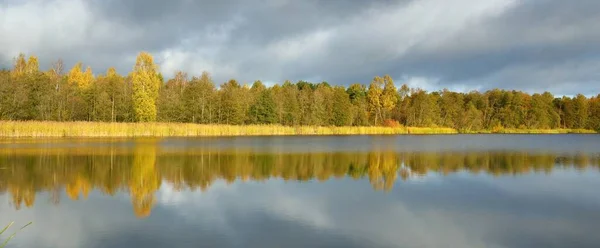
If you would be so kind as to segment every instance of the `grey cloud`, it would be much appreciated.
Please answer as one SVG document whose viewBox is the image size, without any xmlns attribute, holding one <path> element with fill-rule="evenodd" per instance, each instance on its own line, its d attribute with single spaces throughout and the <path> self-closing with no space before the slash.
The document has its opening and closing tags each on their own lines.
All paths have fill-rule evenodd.
<svg viewBox="0 0 600 248">
<path fill-rule="evenodd" d="M 499 88 L 535 91 L 551 90 L 554 94 L 599 93 L 600 50 L 597 45 L 600 40 L 600 33 L 595 26 L 599 21 L 600 2 L 591 0 L 572 2 L 556 0 L 536 0 L 530 1 L 496 0 L 485 1 L 465 0 L 450 1 L 432 0 L 329 1 L 323 0 L 293 1 L 288 0 L 162 1 L 71 0 L 67 1 L 3 1 L 0 5 L 0 31 L 9 38 L 0 40 L 0 65 L 6 67 L 19 52 L 34 53 L 40 57 L 42 66 L 49 66 L 52 61 L 62 57 L 69 66 L 79 61 L 92 66 L 97 73 L 115 65 L 122 74 L 130 70 L 137 52 L 144 50 L 152 52 L 166 75 L 172 75 L 175 70 L 184 70 L 195 76 L 205 70 L 210 71 L 218 84 L 232 77 L 246 83 L 258 79 L 270 82 L 281 82 L 285 79 L 327 81 L 334 84 L 367 83 L 376 75 L 391 74 L 398 83 L 412 82 L 417 86 L 437 90 L 446 87 L 465 90 Z"/>
<path fill-rule="evenodd" d="M 598 92 L 597 82 L 598 74 L 590 72 L 600 69 L 597 62 L 600 57 L 600 50 L 596 44 L 600 41 L 600 34 L 595 27 L 600 19 L 596 13 L 600 8 L 600 1 L 579 1 L 575 4 L 571 2 L 543 0 L 541 1 L 523 1 L 503 14 L 483 22 L 477 23 L 456 33 L 453 38 L 454 42 L 445 44 L 437 49 L 431 50 L 416 49 L 411 57 L 418 58 L 411 69 L 427 75 L 433 72 L 446 82 L 467 82 L 471 84 L 485 84 L 489 87 L 514 88 L 535 91 L 543 90 L 549 87 L 560 93 L 572 94 L 578 92 L 586 93 L 590 90 Z M 568 84 L 571 89 L 561 89 L 560 84 Z M 432 61 L 433 56 L 441 59 Z M 588 71 L 580 69 L 591 67 Z"/>
</svg>

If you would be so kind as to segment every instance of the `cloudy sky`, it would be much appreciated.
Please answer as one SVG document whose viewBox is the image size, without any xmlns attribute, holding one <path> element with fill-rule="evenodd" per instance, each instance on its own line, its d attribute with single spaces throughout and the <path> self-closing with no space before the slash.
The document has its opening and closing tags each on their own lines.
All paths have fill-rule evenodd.
<svg viewBox="0 0 600 248">
<path fill-rule="evenodd" d="M 429 90 L 449 89 L 463 91 L 494 88 L 517 89 L 531 92 L 547 90 L 557 94 L 583 93 L 590 96 L 600 92 L 600 14 L 600 1 L 594 0 L 380 0 L 373 1 L 351 0 L 264 0 L 246 1 L 240 0 L 202 1 L 180 0 L 163 1 L 159 0 L 0 0 L 0 67 L 10 67 L 13 58 L 20 52 L 37 55 L 45 68 L 61 57 L 69 67 L 78 61 L 91 66 L 97 74 L 114 65 L 123 74 L 132 68 L 136 54 L 142 50 L 152 52 L 164 75 L 171 75 L 177 70 L 185 70 L 191 75 L 198 75 L 203 71 L 210 71 L 218 84 L 232 77 L 246 83 L 258 79 L 268 82 L 281 82 L 286 79 L 295 80 L 327 81 L 333 84 L 346 85 L 356 82 L 367 83 L 376 75 L 390 74 L 398 84 L 404 83 Z"/>
</svg>

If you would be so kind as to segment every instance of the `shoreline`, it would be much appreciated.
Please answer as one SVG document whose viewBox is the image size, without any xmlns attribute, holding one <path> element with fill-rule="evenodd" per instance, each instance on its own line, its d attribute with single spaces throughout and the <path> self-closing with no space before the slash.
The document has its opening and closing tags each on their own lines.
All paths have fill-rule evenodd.
<svg viewBox="0 0 600 248">
<path fill-rule="evenodd" d="M 513 129 L 485 130 L 462 132 L 452 128 L 436 127 L 392 127 L 370 126 L 293 126 L 271 125 L 235 125 L 213 124 L 169 123 L 120 123 L 98 122 L 62 122 L 40 121 L 0 121 L 0 138 L 18 138 L 22 137 L 43 138 L 74 137 L 91 138 L 95 137 L 102 138 L 167 137 L 221 137 L 244 136 L 329 136 L 341 135 L 345 136 L 352 135 L 416 135 L 439 134 L 597 134 L 597 131 L 578 129 Z"/>
</svg>

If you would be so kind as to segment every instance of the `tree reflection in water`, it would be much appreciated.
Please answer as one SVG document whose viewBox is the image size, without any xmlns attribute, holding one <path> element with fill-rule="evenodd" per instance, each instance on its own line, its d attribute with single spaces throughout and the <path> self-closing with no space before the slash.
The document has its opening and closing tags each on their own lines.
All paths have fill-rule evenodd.
<svg viewBox="0 0 600 248">
<path fill-rule="evenodd" d="M 156 141 L 137 141 L 130 147 L 117 146 L 85 147 L 4 148 L 0 150 L 0 192 L 7 192 L 11 195 L 13 208 L 32 207 L 38 192 L 49 192 L 53 202 L 59 204 L 60 192 L 64 190 L 67 196 L 73 200 L 85 199 L 93 189 L 111 195 L 121 192 L 129 192 L 136 217 L 149 216 L 155 200 L 155 193 L 164 181 L 174 186 L 176 190 L 207 190 L 216 180 L 224 180 L 230 184 L 238 180 L 266 181 L 271 178 L 279 178 L 289 181 L 327 180 L 347 177 L 355 179 L 367 178 L 375 190 L 390 191 L 398 179 L 406 180 L 432 173 L 446 175 L 457 172 L 484 173 L 496 176 L 507 175 L 516 175 L 534 172 L 551 173 L 555 167 L 565 167 L 583 169 L 590 167 L 600 168 L 599 154 L 571 153 L 500 151 L 450 152 L 389 151 L 300 153 L 288 152 L 259 152 L 244 150 L 199 148 L 176 150 L 161 149 Z"/>
</svg>

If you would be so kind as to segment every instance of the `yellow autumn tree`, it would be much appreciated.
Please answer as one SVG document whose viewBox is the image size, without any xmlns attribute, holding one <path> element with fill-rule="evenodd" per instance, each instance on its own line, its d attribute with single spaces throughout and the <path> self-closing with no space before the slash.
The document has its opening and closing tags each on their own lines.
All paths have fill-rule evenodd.
<svg viewBox="0 0 600 248">
<path fill-rule="evenodd" d="M 39 71 L 39 63 L 37 57 L 33 56 L 30 56 L 26 64 L 25 71 L 25 73 L 30 74 L 35 73 Z"/>
<path fill-rule="evenodd" d="M 109 67 L 111 68 L 108 68 L 106 73 L 106 77 L 111 78 L 109 77 L 114 77 L 118 76 L 116 69 L 113 67 Z"/>
<path fill-rule="evenodd" d="M 370 114 L 374 120 L 374 125 L 378 125 L 382 118 L 382 104 L 381 100 L 383 92 L 382 87 L 384 81 L 382 77 L 376 76 L 371 83 L 369 87 L 367 95 L 369 110 Z"/>
<path fill-rule="evenodd" d="M 93 74 L 91 69 L 88 65 L 85 72 L 82 71 L 82 63 L 78 62 L 69 72 L 68 77 L 68 82 L 73 85 L 75 85 L 81 89 L 87 89 L 92 84 L 93 78 Z"/>
<path fill-rule="evenodd" d="M 67 79 L 69 83 L 69 84 L 78 86 L 81 84 L 79 83 L 83 81 L 83 73 L 81 69 L 82 65 L 81 63 L 78 63 L 69 71 Z"/>
<path fill-rule="evenodd" d="M 384 83 L 384 88 L 381 97 L 381 102 L 383 110 L 383 118 L 385 119 L 389 119 L 391 115 L 392 110 L 396 107 L 399 97 L 396 87 L 395 87 L 393 79 L 389 75 L 385 75 L 383 79 Z"/>
<path fill-rule="evenodd" d="M 82 76 L 82 80 L 80 85 L 78 85 L 82 88 L 87 89 L 91 86 L 94 79 L 93 73 L 91 68 L 92 67 L 88 66 Z"/>
<path fill-rule="evenodd" d="M 75 120 L 91 120 L 91 112 L 92 108 L 90 107 L 92 99 L 92 93 L 91 86 L 94 80 L 94 77 L 91 68 L 88 66 L 85 71 L 86 72 L 82 71 L 82 63 L 78 62 L 69 72 L 67 78 L 68 83 L 73 86 L 76 90 L 74 94 L 70 96 L 73 99 L 70 99 L 71 104 L 70 110 Z"/>
<path fill-rule="evenodd" d="M 17 58 L 15 58 L 13 71 L 12 72 L 13 76 L 17 77 L 22 75 L 25 73 L 27 65 L 26 58 L 25 60 L 25 55 L 22 53 L 21 52 Z"/>
<path fill-rule="evenodd" d="M 159 92 L 160 84 L 162 83 L 158 72 L 158 68 L 154 63 L 152 55 L 146 52 L 141 52 L 138 56 L 131 76 L 133 87 L 133 103 L 135 120 L 139 122 L 149 122 L 156 121 L 157 113 L 157 109 L 156 104 Z"/>
</svg>

